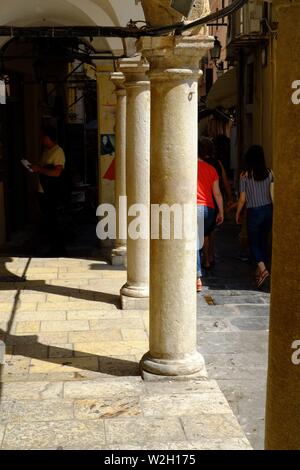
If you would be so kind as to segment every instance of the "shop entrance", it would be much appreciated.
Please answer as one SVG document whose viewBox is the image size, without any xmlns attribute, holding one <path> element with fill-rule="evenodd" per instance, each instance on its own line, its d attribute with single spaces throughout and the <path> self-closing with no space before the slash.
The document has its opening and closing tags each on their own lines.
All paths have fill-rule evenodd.
<svg viewBox="0 0 300 470">
<path fill-rule="evenodd" d="M 1 222 L 0 251 L 15 255 L 42 255 L 46 248 L 46 238 L 41 227 L 41 215 L 37 200 L 38 177 L 24 169 L 20 160 L 25 159 L 34 164 L 39 164 L 42 152 L 41 141 L 41 130 L 50 126 L 56 131 L 57 143 L 64 151 L 66 158 L 64 182 L 67 196 L 60 208 L 60 219 L 66 239 L 67 245 L 72 252 L 91 249 L 97 245 L 95 229 L 96 223 L 96 210 L 98 198 L 98 158 L 97 97 L 96 78 L 93 65 L 89 59 L 90 47 L 77 38 L 63 39 L 40 38 L 32 39 L 17 38 L 8 42 L 1 50 L 1 72 L 2 84 L 5 88 L 5 100 L 0 106 L 0 142 L 0 201 L 2 218 Z"/>
</svg>

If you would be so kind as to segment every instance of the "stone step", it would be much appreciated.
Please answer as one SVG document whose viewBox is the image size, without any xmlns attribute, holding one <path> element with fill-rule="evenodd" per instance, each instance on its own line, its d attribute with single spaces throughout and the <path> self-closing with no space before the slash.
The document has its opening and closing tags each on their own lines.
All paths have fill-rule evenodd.
<svg viewBox="0 0 300 470">
<path fill-rule="evenodd" d="M 2 440 L 2 449 L 93 449 L 240 449 L 250 449 L 250 446 L 216 381 L 208 381 L 194 380 L 186 382 L 169 381 L 159 382 L 145 382 L 139 377 L 121 377 L 115 378 L 69 382 L 14 382 L 1 384 L 0 425 L 0 448 Z"/>
</svg>

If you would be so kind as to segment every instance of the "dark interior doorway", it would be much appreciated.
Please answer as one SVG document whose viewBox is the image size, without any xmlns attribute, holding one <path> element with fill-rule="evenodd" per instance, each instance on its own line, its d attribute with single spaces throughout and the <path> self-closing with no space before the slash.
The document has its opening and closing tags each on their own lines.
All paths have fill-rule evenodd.
<svg viewBox="0 0 300 470">
<path fill-rule="evenodd" d="M 1 65 L 1 78 L 5 79 L 7 91 L 6 103 L 0 105 L 0 138 L 1 144 L 0 177 L 4 190 L 5 220 L 5 242 L 0 248 L 1 253 L 21 255 L 43 255 L 43 238 L 40 232 L 40 215 L 36 197 L 37 179 L 25 171 L 20 162 L 23 157 L 34 163 L 39 163 L 41 152 L 40 132 L 43 127 L 50 125 L 57 130 L 58 144 L 63 148 L 66 158 L 65 170 L 67 177 L 69 192 L 69 197 L 60 214 L 70 252 L 91 249 L 97 245 L 95 227 L 97 222 L 96 211 L 98 196 L 98 141 L 97 118 L 97 96 L 96 81 L 85 75 L 85 63 L 89 63 L 87 47 L 76 39 L 17 39 L 11 41 L 3 47 L 0 53 Z M 75 105 L 70 96 L 69 89 L 78 91 L 79 99 L 76 98 Z"/>
</svg>

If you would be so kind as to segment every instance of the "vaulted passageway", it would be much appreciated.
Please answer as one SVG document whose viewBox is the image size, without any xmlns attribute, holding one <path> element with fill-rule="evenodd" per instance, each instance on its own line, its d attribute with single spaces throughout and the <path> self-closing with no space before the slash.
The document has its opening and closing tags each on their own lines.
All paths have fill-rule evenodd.
<svg viewBox="0 0 300 470">
<path fill-rule="evenodd" d="M 94 81 L 91 101 L 97 97 L 97 109 L 91 109 L 91 131 L 98 125 L 93 164 L 99 168 L 91 205 L 100 202 L 114 202 L 114 162 L 112 137 L 115 133 L 115 114 L 126 123 L 116 127 L 118 145 L 126 139 L 126 170 L 117 160 L 115 178 L 123 178 L 121 186 L 131 198 L 130 204 L 138 203 L 141 197 L 149 210 L 149 204 L 190 204 L 196 209 L 198 84 L 200 61 L 214 44 L 206 26 L 200 25 L 175 35 L 171 33 L 140 37 L 137 43 L 119 38 L 81 38 L 72 54 L 80 49 L 102 55 L 101 60 L 85 58 L 84 82 Z M 299 394 L 299 367 L 292 359 L 293 348 L 299 342 L 298 250 L 294 243 L 297 239 L 298 183 L 295 177 L 298 151 L 297 129 L 299 125 L 298 108 L 291 100 L 291 86 L 298 77 L 297 47 L 287 56 L 295 23 L 300 14 L 299 2 L 274 1 L 278 23 L 278 41 L 275 55 L 280 65 L 276 70 L 275 100 L 278 104 L 275 113 L 275 126 L 270 132 L 275 141 L 274 172 L 276 176 L 274 207 L 275 212 L 273 257 L 266 448 L 299 448 L 299 412 L 296 398 Z M 122 262 L 128 260 L 128 269 L 112 268 L 113 276 L 120 276 L 123 311 L 119 310 L 109 295 L 102 296 L 98 303 L 109 304 L 120 323 L 128 326 L 130 318 L 144 330 L 141 302 L 150 302 L 149 352 L 147 338 L 135 344 L 135 331 L 111 331 L 112 341 L 99 347 L 82 334 L 84 349 L 74 348 L 75 364 L 84 353 L 85 369 L 98 368 L 109 347 L 124 352 L 137 352 L 143 378 L 148 381 L 163 377 L 185 379 L 206 378 L 206 369 L 202 351 L 197 349 L 196 249 L 190 249 L 188 236 L 178 240 L 151 239 L 144 243 L 139 240 L 130 240 L 120 257 Z M 22 156 L 22 150 L 27 148 L 25 142 L 34 142 L 33 159 L 39 156 L 39 133 L 42 123 L 43 96 L 57 97 L 52 104 L 57 115 L 49 114 L 48 102 L 44 110 L 44 118 L 54 121 L 58 134 L 66 124 L 67 96 L 71 110 L 67 119 L 78 119 L 81 97 L 52 84 L 54 78 L 67 77 L 70 57 L 58 65 L 42 53 L 26 64 L 16 66 L 18 59 L 7 60 L 11 37 L 3 37 L 1 73 L 7 104 L 1 104 L 1 151 L 8 149 L 14 159 L 9 161 L 10 177 L 4 182 L 6 168 L 4 159 L 0 158 L 0 192 L 1 238 L 6 238 L 6 227 L 23 224 L 26 187 L 21 171 L 15 164 Z M 13 0 L 1 2 L 1 26 L 29 27 L 64 26 L 64 38 L 57 42 L 57 55 L 65 48 L 68 28 L 79 26 L 126 26 L 129 20 L 146 21 L 147 26 L 161 26 L 185 19 L 170 6 L 169 0 L 145 0 L 141 2 L 109 0 L 32 1 L 24 2 Z M 95 326 L 94 340 L 102 330 L 105 320 L 94 296 L 90 304 L 80 304 L 78 309 L 69 298 L 66 309 L 61 304 L 50 307 L 52 288 L 30 307 L 19 304 L 20 284 L 4 308 L 4 313 L 10 315 L 12 308 L 17 307 L 18 313 L 26 313 L 14 332 L 9 331 L 10 340 L 17 342 L 18 334 L 25 337 L 48 331 L 58 337 L 61 320 L 76 344 L 78 328 L 84 332 Z M 31 279 L 44 283 L 47 276 L 54 285 L 77 278 L 80 296 L 85 277 L 88 283 L 97 275 L 91 270 L 102 271 L 99 279 L 110 288 L 110 271 L 98 260 L 93 267 L 80 264 L 77 273 L 70 259 L 62 260 L 56 259 L 51 272 L 51 261 L 39 271 L 30 273 Z M 19 367 L 30 375 L 32 366 L 42 374 L 57 362 L 48 359 L 48 345 L 47 356 L 35 362 L 35 353 L 22 351 Z M 112 74 L 123 73 L 128 111 L 120 113 L 121 99 L 117 105 Z M 208 1 L 197 0 L 188 20 L 208 13 Z M 58 346 L 57 354 L 70 354 L 70 336 L 62 335 L 65 347 Z M 27 48 L 43 42 L 28 41 L 19 37 L 22 55 Z M 213 399 L 205 403 L 205 407 L 215 406 L 221 395 L 212 385 Z M 123 444 L 122 439 L 109 437 L 102 440 L 103 445 Z M 182 428 L 176 419 L 174 439 L 181 442 Z M 81 193 L 89 172 L 84 158 Z M 49 321 L 47 307 L 51 313 L 63 312 L 62 318 Z M 169 416 L 173 409 L 161 407 L 158 418 Z M 137 412 L 155 414 L 152 407 L 146 406 Z M 237 440 L 229 445 L 247 447 L 247 442 Z M 33 338 L 35 344 L 45 353 L 45 344 Z M 23 262 L 16 259 L 18 274 L 22 274 Z M 70 416 L 76 404 L 72 402 L 64 416 Z M 234 421 L 234 439 L 242 438 Z M 226 405 L 220 412 L 221 416 L 230 414 Z M 138 433 L 135 429 L 131 442 L 135 445 Z M 58 363 L 63 367 L 70 365 L 64 358 Z M 195 226 L 196 219 L 194 211 L 189 221 Z M 10 433 L 6 446 L 14 445 Z M 132 426 L 139 424 L 143 428 L 144 422 L 137 419 Z M 163 426 L 157 435 L 168 434 Z M 194 435 L 200 436 L 197 421 Z M 3 119 L 3 114 L 8 110 L 9 120 Z M 213 434 L 216 446 L 221 445 L 217 437 Z M 70 142 L 79 136 L 73 131 Z M 102 246 L 110 251 L 112 247 L 109 243 Z M 69 392 L 77 398 L 78 389 Z M 180 409 L 180 418 L 188 411 Z M 194 436 L 192 445 L 200 445 Z M 222 338 L 223 344 L 226 350 L 227 339 Z M 78 293 L 71 289 L 70 298 Z M 49 415 L 54 411 L 46 404 Z M 40 434 L 34 424 L 33 433 Z M 36 317 L 32 320 L 31 307 Z M 85 120 L 88 112 L 87 107 L 84 111 Z M 127 341 L 133 342 L 127 350 Z M 30 435 L 26 445 L 31 446 Z M 126 219 L 123 223 L 127 232 Z"/>
</svg>

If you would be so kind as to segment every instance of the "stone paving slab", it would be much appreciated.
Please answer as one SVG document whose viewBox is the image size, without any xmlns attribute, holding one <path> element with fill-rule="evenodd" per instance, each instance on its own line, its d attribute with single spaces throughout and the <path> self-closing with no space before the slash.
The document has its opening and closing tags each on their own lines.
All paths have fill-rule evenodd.
<svg viewBox="0 0 300 470">
<path fill-rule="evenodd" d="M 246 378 L 242 379 L 238 377 L 233 381 L 224 379 L 219 381 L 221 387 L 231 407 L 238 419 L 247 438 L 251 441 L 251 445 L 256 449 L 264 449 L 264 432 L 266 385 L 266 373 L 260 377 L 256 374 L 253 374 L 252 378 Z"/>
<path fill-rule="evenodd" d="M 64 344 L 68 344 L 68 332 L 40 332 L 37 334 L 23 334 L 19 336 L 17 335 L 10 335 L 6 340 L 6 345 L 16 345 L 35 344 L 38 342 L 45 345 Z"/>
<path fill-rule="evenodd" d="M 216 305 L 229 305 L 231 304 L 236 305 L 263 304 L 264 304 L 264 300 L 259 294 L 253 295 L 252 296 L 249 292 L 248 295 L 239 295 L 235 296 L 231 295 L 225 295 L 213 294 L 212 296 Z"/>
<path fill-rule="evenodd" d="M 62 310 L 63 311 L 57 310 L 53 310 L 49 311 L 47 310 L 45 311 L 40 311 L 18 312 L 18 313 L 17 317 L 13 324 L 17 324 L 18 322 L 29 321 L 62 321 L 67 319 L 67 312 Z M 10 314 L 8 314 L 7 318 L 9 319 Z"/>
<path fill-rule="evenodd" d="M 30 333 L 34 334 L 39 332 L 41 323 L 38 321 L 23 321 L 19 322 L 16 322 L 16 327 L 15 329 L 16 333 L 20 335 L 24 333 Z"/>
<path fill-rule="evenodd" d="M 267 331 L 269 328 L 269 318 L 267 317 L 253 317 L 249 318 L 236 318 L 231 320 L 231 325 L 238 328 L 241 331 Z"/>
<path fill-rule="evenodd" d="M 20 356 L 11 356 L 5 363 L 5 364 L 2 368 L 2 373 L 3 375 L 7 374 L 12 376 L 15 374 L 28 374 L 30 365 L 31 359 L 26 357 Z"/>
<path fill-rule="evenodd" d="M 7 401 L 2 400 L 1 402 L 0 409 L 1 423 L 12 423 L 16 422 L 21 423 L 25 422 L 30 423 L 36 421 L 60 421 L 73 419 L 74 415 L 73 406 L 72 402 L 57 400 L 36 400 L 32 402 L 27 400 Z"/>
<path fill-rule="evenodd" d="M 115 355 L 113 356 L 132 355 L 140 355 L 145 354 L 148 350 L 148 342 L 144 341 L 140 341 L 134 340 L 128 341 L 122 340 L 124 341 L 107 341 L 83 343 L 74 343 L 75 357 L 78 356 L 83 357 L 82 351 L 87 355 L 108 356 Z"/>
<path fill-rule="evenodd" d="M 67 313 L 67 320 L 100 320 L 105 319 L 109 320 L 118 319 L 122 318 L 122 314 L 120 311 L 116 310 L 82 310 L 76 311 L 68 310 Z"/>
<path fill-rule="evenodd" d="M 206 394 L 210 392 L 215 393 L 219 393 L 219 386 L 215 380 L 193 380 L 191 381 L 180 381 L 176 382 L 176 394 L 188 394 L 190 395 L 195 393 L 197 394 L 206 393 Z M 146 395 L 152 396 L 154 397 L 158 395 L 162 396 L 166 394 L 170 394 L 170 392 L 172 385 L 172 381 L 160 381 L 158 382 L 144 382 L 144 387 Z"/>
<path fill-rule="evenodd" d="M 107 418 L 124 417 L 129 417 L 142 415 L 142 408 L 140 402 L 140 398 L 137 394 L 137 396 L 118 397 L 114 396 L 91 400 L 78 400 L 74 402 L 74 414 L 76 419 L 85 420 L 93 419 L 95 420 Z"/>
<path fill-rule="evenodd" d="M 106 323 L 106 327 L 101 330 L 75 331 L 70 331 L 69 336 L 69 343 L 76 343 L 76 345 L 79 349 L 79 351 L 84 351 L 84 345 L 80 346 L 79 343 L 100 343 L 104 341 L 121 341 L 123 337 L 120 329 L 116 327 L 117 323 L 113 323 L 110 328 L 108 323 Z"/>
<path fill-rule="evenodd" d="M 73 381 L 92 380 L 96 380 L 103 377 L 103 374 L 99 373 L 99 371 L 84 370 L 76 371 L 74 372 L 62 372 L 40 373 L 33 373 L 29 375 L 29 373 L 23 373 L 9 374 L 3 375 L 1 380 L 3 384 L 10 383 L 18 383 L 26 381 L 29 381 L 29 383 L 41 382 L 42 381 L 54 383 L 58 381 Z"/>
<path fill-rule="evenodd" d="M 201 440 L 197 441 L 169 443 L 154 442 L 145 446 L 142 446 L 138 444 L 123 445 L 105 446 L 107 450 L 166 450 L 181 450 L 185 451 L 200 450 L 251 450 L 248 440 L 244 438 L 229 438 L 213 439 L 201 438 Z"/>
<path fill-rule="evenodd" d="M 30 450 L 53 449 L 59 449 L 57 448 L 83 450 L 98 446 L 105 445 L 104 422 L 84 421 L 79 421 L 72 420 L 68 421 L 64 421 L 21 423 L 12 423 L 7 425 L 2 445 L 2 449 L 11 450 Z"/>
<path fill-rule="evenodd" d="M 225 354 L 241 353 L 246 351 L 251 352 L 267 353 L 267 343 L 266 345 L 267 332 L 263 331 L 256 332 L 248 331 L 239 331 L 237 332 L 209 332 L 205 334 L 205 341 L 204 338 L 204 334 L 201 332 L 198 333 L 198 337 L 200 346 L 198 348 L 200 352 L 210 354 L 218 352 L 218 354 Z"/>
<path fill-rule="evenodd" d="M 53 358 L 47 361 L 38 359 L 32 359 L 30 363 L 29 370 L 30 374 L 40 373 L 71 372 L 78 372 L 82 370 L 92 370 L 97 371 L 99 368 L 98 356 L 87 356 L 89 357 L 71 358 Z"/>
<path fill-rule="evenodd" d="M 90 320 L 90 326 L 91 330 L 101 330 L 106 328 L 115 326 L 117 328 L 126 328 L 124 329 L 135 328 L 133 329 L 139 328 L 143 329 L 144 326 L 142 318 L 141 319 L 140 316 L 136 318 L 124 318 L 113 320 L 115 319 L 104 320 L 106 319 L 94 320 Z"/>
<path fill-rule="evenodd" d="M 71 344 L 66 344 L 62 345 L 58 344 L 54 344 L 54 345 L 48 347 L 48 357 L 51 358 L 69 358 L 74 356 L 73 345 Z"/>
<path fill-rule="evenodd" d="M 153 438 L 160 443 L 169 442 L 173 442 L 185 440 L 185 435 L 180 422 L 179 418 L 166 417 L 160 418 L 133 418 L 129 419 L 119 418 L 105 421 L 105 427 L 107 439 L 107 444 L 133 444 L 131 443 L 144 444 L 149 443 Z"/>
<path fill-rule="evenodd" d="M 1 424 L 0 425 L 0 450 L 1 448 L 4 436 L 5 430 L 5 426 Z"/>
<path fill-rule="evenodd" d="M 140 378 L 140 377 L 129 379 L 124 378 L 116 379 L 109 379 L 104 382 L 102 381 L 98 381 L 68 382 L 64 384 L 64 398 L 71 399 L 69 398 L 77 399 L 105 397 L 110 397 L 116 395 L 121 396 L 135 396 L 143 394 L 144 385 Z"/>
<path fill-rule="evenodd" d="M 15 345 L 13 348 L 13 354 L 11 358 L 12 361 L 14 357 L 19 356 L 24 356 L 28 358 L 32 358 L 45 359 L 49 356 L 49 347 L 48 345 L 40 344 L 18 344 L 20 345 Z"/>
<path fill-rule="evenodd" d="M 66 321 L 60 320 L 62 321 L 42 321 L 40 327 L 42 332 L 56 332 L 61 331 L 65 332 L 70 331 L 70 332 L 77 331 L 89 330 L 90 329 L 89 322 L 86 320 L 70 320 Z"/>
<path fill-rule="evenodd" d="M 19 383 L 6 383 L 2 384 L 1 393 L 1 400 L 36 400 L 51 399 L 62 398 L 63 394 L 63 382 L 50 383 L 48 382 L 23 382 Z"/>
<path fill-rule="evenodd" d="M 226 439 L 228 435 L 234 438 L 243 438 L 244 434 L 239 425 L 236 418 L 231 413 L 216 413 L 210 414 L 209 412 L 205 414 L 194 414 L 196 415 L 181 418 L 186 436 L 188 440 L 194 440 L 199 441 L 204 438 L 209 439 L 222 438 Z"/>
<path fill-rule="evenodd" d="M 220 414 L 228 412 L 228 404 L 219 390 L 218 392 L 183 394 L 176 395 L 175 393 L 171 395 L 171 401 L 169 396 L 160 396 L 158 395 L 142 398 L 142 407 L 144 412 L 144 416 L 154 417 L 157 416 L 191 416 L 201 414 L 214 414 L 212 413 Z"/>
<path fill-rule="evenodd" d="M 70 311 L 79 310 L 95 309 L 93 310 L 117 309 L 116 305 L 109 303 L 101 302 L 93 301 L 95 302 L 87 301 L 70 301 L 72 302 L 41 303 L 33 304 L 30 310 L 38 309 L 38 311 L 49 310 L 65 310 Z M 21 306 L 24 311 L 28 310 L 27 305 L 29 304 L 25 304 Z"/>
</svg>

